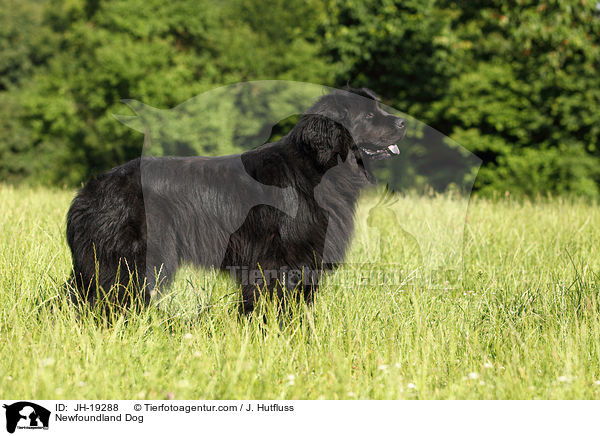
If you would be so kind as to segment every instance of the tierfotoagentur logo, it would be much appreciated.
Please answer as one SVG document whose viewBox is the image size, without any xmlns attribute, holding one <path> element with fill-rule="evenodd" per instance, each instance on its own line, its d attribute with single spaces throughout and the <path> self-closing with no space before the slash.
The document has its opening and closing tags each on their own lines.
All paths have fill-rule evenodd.
<svg viewBox="0 0 600 436">
<path fill-rule="evenodd" d="M 10 433 L 14 433 L 16 429 L 23 430 L 29 430 L 42 429 L 47 430 L 49 426 L 49 421 L 51 412 L 43 407 L 31 402 L 21 401 L 23 402 L 17 402 L 10 405 L 2 405 L 6 410 L 6 430 Z"/>
<path fill-rule="evenodd" d="M 462 241 L 469 196 L 481 160 L 436 130 L 383 103 L 379 96 L 367 88 L 335 89 L 308 83 L 285 81 L 255 81 L 213 89 L 166 111 L 131 100 L 124 101 L 136 115 L 115 117 L 126 125 L 145 134 L 142 156 L 85 185 L 71 205 L 67 222 L 67 237 L 73 253 L 79 253 L 73 277 L 86 298 L 95 299 L 95 294 L 85 292 L 99 270 L 98 288 L 115 290 L 116 299 L 126 301 L 129 289 L 140 289 L 145 304 L 172 282 L 180 266 L 186 264 L 227 272 L 241 287 L 240 313 L 249 314 L 263 291 L 283 296 L 289 291 L 310 303 L 327 271 L 344 289 L 366 284 L 402 289 L 406 284 L 424 289 L 443 289 L 458 285 L 462 271 Z M 362 238 L 363 251 L 352 256 L 351 237 Z M 430 199 L 428 207 L 415 209 L 410 196 Z M 113 205 L 99 209 L 97 203 Z"/>
</svg>

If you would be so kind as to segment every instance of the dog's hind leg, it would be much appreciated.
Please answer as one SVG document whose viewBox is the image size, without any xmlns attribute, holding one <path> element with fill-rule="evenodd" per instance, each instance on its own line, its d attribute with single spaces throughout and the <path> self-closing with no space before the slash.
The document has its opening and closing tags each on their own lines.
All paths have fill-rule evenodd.
<svg viewBox="0 0 600 436">
<path fill-rule="evenodd" d="M 239 311 L 240 315 L 248 315 L 252 312 L 257 301 L 260 296 L 260 292 L 255 284 L 243 284 L 242 287 L 242 300 L 239 307 Z"/>
<path fill-rule="evenodd" d="M 114 219 L 106 221 L 117 224 L 108 231 L 98 225 L 95 219 L 80 223 L 68 222 L 68 238 L 73 256 L 73 276 L 70 296 L 72 301 L 77 304 L 82 301 L 87 301 L 93 305 L 98 303 L 111 305 L 128 306 L 133 303 L 148 303 L 145 286 L 146 244 L 143 232 L 132 231 L 131 226 Z M 103 218 L 100 214 L 94 214 L 96 220 Z"/>
</svg>

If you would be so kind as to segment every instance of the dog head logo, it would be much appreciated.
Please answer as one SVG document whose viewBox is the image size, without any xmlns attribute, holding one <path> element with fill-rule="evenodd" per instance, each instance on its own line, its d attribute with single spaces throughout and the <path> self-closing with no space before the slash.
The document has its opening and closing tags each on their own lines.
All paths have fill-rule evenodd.
<svg viewBox="0 0 600 436">
<path fill-rule="evenodd" d="M 45 408 L 34 403 L 28 402 L 17 402 L 10 405 L 2 405 L 6 410 L 6 428 L 9 433 L 14 433 L 16 429 L 48 429 L 50 416 L 51 412 Z"/>
</svg>

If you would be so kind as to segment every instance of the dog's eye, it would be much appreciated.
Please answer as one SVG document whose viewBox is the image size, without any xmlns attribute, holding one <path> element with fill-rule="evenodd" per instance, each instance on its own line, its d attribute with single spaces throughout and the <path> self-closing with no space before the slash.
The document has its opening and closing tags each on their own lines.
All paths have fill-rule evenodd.
<svg viewBox="0 0 600 436">
<path fill-rule="evenodd" d="M 374 117 L 374 114 L 370 112 L 365 114 L 365 118 L 370 119 Z"/>
</svg>

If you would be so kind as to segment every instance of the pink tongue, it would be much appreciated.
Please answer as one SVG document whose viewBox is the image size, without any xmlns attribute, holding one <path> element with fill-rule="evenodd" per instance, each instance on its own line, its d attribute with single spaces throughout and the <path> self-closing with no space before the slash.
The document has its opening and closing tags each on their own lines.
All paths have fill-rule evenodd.
<svg viewBox="0 0 600 436">
<path fill-rule="evenodd" d="M 388 146 L 388 150 L 393 154 L 399 154 L 400 152 L 398 146 L 395 144 L 391 144 L 393 145 Z"/>
</svg>

